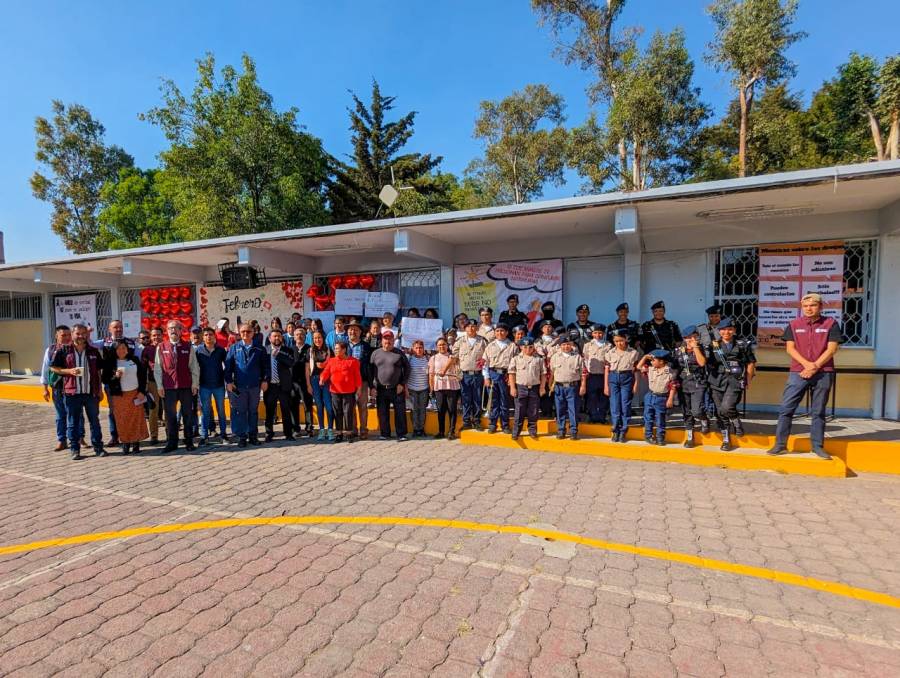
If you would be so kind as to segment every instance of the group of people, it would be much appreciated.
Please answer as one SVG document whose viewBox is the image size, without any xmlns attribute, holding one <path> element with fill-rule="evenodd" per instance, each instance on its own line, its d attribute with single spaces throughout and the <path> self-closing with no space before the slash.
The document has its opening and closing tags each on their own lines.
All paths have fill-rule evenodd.
<svg viewBox="0 0 900 678">
<path fill-rule="evenodd" d="M 420 339 L 403 351 L 398 346 L 398 329 L 390 312 L 364 327 L 357 318 L 337 317 L 327 333 L 320 320 L 293 316 L 283 329 L 279 318 L 272 319 L 266 337 L 255 321 L 240 324 L 235 334 L 224 317 L 213 327 L 193 327 L 188 341 L 178 320 L 139 336 L 137 341 L 124 337 L 121 321 L 110 322 L 106 339 L 90 343 L 86 326 L 57 327 L 55 343 L 46 350 L 42 375 L 46 397 L 56 405 L 58 450 L 69 448 L 74 459 L 81 458 L 86 417 L 95 454 L 104 457 L 109 446 L 122 444 L 124 453 L 137 452 L 146 438 L 156 443 L 161 420 L 166 423 L 165 453 L 177 449 L 181 429 L 187 451 L 216 437 L 229 442 L 223 401 L 229 399 L 231 435 L 239 446 L 260 445 L 257 411 L 263 400 L 265 441 L 272 441 L 278 409 L 286 441 L 305 436 L 324 442 L 350 442 L 368 437 L 368 406 L 376 407 L 380 439 L 407 440 L 407 408 L 411 414 L 413 438 L 424 436 L 427 409 L 438 411 L 438 437 L 455 438 L 460 410 L 463 428 L 480 429 L 483 412 L 488 420 L 487 432 L 537 436 L 537 417 L 555 412 L 558 438 L 578 439 L 579 414 L 598 424 L 611 420 L 613 442 L 626 442 L 634 396 L 643 391 L 644 436 L 648 443 L 665 446 L 666 416 L 677 398 L 684 416 L 686 448 L 696 446 L 695 427 L 706 433 L 713 419 L 722 433 L 722 450 L 731 450 L 744 431 L 737 407 L 757 371 L 753 341 L 736 337 L 734 324 L 716 304 L 706 309 L 707 321 L 683 328 L 666 317 L 662 300 L 652 305 L 652 319 L 640 324 L 629 318 L 629 305 L 619 304 L 616 319 L 607 325 L 592 321 L 586 303 L 576 308 L 576 320 L 565 327 L 556 317 L 553 301 L 542 304 L 542 318 L 530 329 L 513 293 L 495 324 L 491 307 L 480 308 L 478 320 L 461 313 L 428 352 Z M 773 454 L 784 453 L 794 411 L 805 393 L 812 391 L 812 450 L 823 458 L 824 414 L 840 332 L 834 321 L 821 315 L 822 299 L 813 293 L 802 298 L 802 315 L 784 331 L 793 370 L 785 391 Z M 99 420 L 99 401 L 103 391 L 110 402 L 110 441 L 104 445 Z M 435 309 L 427 309 L 425 317 L 437 317 Z"/>
</svg>

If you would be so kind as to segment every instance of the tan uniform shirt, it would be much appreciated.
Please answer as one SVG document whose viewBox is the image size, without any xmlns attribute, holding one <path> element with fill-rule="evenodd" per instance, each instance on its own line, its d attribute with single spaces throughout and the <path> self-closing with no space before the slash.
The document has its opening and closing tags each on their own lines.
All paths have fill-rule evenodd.
<svg viewBox="0 0 900 678">
<path fill-rule="evenodd" d="M 546 370 L 544 359 L 535 353 L 529 357 L 520 351 L 512 360 L 509 367 L 509 373 L 515 375 L 515 385 L 526 387 L 536 386 L 540 384 L 542 375 L 544 375 Z"/>
<path fill-rule="evenodd" d="M 497 340 L 490 342 L 485 350 L 485 359 L 489 368 L 498 369 L 508 369 L 511 361 L 515 356 L 518 351 L 518 349 L 512 341 L 508 341 L 505 345 L 501 343 Z"/>
<path fill-rule="evenodd" d="M 555 383 L 580 382 L 584 371 L 585 363 L 583 358 L 577 351 L 570 353 L 559 350 L 554 353 L 550 359 L 550 367 Z"/>
<path fill-rule="evenodd" d="M 609 366 L 610 371 L 614 372 L 619 371 L 632 371 L 639 359 L 639 355 L 637 350 L 632 348 L 627 348 L 621 352 L 617 348 L 613 348 L 607 352 L 605 357 L 606 361 Z"/>
<path fill-rule="evenodd" d="M 494 340 L 495 336 L 494 325 L 483 325 L 483 324 L 478 327 L 477 334 L 483 337 L 486 341 L 490 342 Z"/>
<path fill-rule="evenodd" d="M 672 373 L 669 366 L 665 366 L 661 368 L 650 366 L 647 373 L 649 390 L 656 395 L 668 395 L 669 385 L 672 380 Z"/>
<path fill-rule="evenodd" d="M 474 343 L 470 346 L 470 339 L 467 334 L 461 337 L 458 337 L 452 348 L 452 354 L 458 359 L 460 372 L 471 372 L 480 370 L 478 363 L 483 357 L 487 343 L 483 337 L 476 336 Z"/>
<path fill-rule="evenodd" d="M 587 368 L 590 374 L 599 375 L 604 374 L 606 361 L 605 357 L 610 348 L 610 344 L 604 342 L 598 345 L 596 341 L 592 339 L 584 345 L 583 354 Z"/>
</svg>

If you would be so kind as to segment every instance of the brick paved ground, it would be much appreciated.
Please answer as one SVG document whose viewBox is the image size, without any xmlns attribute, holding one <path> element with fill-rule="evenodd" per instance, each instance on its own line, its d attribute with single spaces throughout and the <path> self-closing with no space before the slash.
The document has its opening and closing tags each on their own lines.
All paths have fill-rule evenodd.
<svg viewBox="0 0 900 678">
<path fill-rule="evenodd" d="M 0 675 L 187 675 L 514 676 L 713 676 L 900 675 L 900 611 L 823 593 L 638 557 L 511 536 L 422 527 L 341 526 L 310 529 L 260 527 L 175 533 L 0 556 Z M 53 451 L 52 410 L 44 406 L 2 403 L 0 412 L 0 545 L 136 526 L 247 516 L 324 514 L 425 516 L 516 524 L 542 524 L 593 537 L 795 572 L 900 595 L 900 479 L 880 476 L 836 480 L 467 447 L 449 442 L 274 446 L 252 449 L 216 448 L 193 454 L 89 457 L 79 463 Z"/>
</svg>

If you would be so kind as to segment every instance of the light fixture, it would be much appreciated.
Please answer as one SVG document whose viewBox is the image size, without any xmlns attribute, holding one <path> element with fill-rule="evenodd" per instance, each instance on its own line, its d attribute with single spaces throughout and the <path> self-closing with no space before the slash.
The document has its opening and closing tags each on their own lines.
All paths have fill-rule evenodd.
<svg viewBox="0 0 900 678">
<path fill-rule="evenodd" d="M 711 221 L 742 221 L 759 220 L 783 217 L 791 217 L 807 215 L 815 211 L 815 205 L 811 204 L 789 206 L 761 205 L 749 207 L 709 210 L 698 212 L 695 216 Z"/>
</svg>

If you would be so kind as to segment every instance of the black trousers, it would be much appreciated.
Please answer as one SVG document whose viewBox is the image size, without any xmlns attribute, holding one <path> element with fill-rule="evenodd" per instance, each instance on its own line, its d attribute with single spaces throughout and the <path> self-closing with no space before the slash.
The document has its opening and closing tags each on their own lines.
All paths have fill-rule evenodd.
<svg viewBox="0 0 900 678">
<path fill-rule="evenodd" d="M 265 411 L 265 429 L 268 434 L 273 434 L 276 411 L 276 405 L 280 404 L 284 436 L 287 437 L 291 435 L 293 430 L 291 409 L 290 392 L 282 390 L 279 385 L 270 383 L 268 388 L 263 394 L 263 399 Z"/>
<path fill-rule="evenodd" d="M 390 437 L 391 433 L 390 410 L 392 406 L 394 410 L 394 417 L 395 431 L 398 437 L 405 437 L 407 433 L 405 394 L 397 394 L 397 386 L 386 387 L 378 384 L 376 394 L 376 405 L 380 431 L 380 436 Z"/>
<path fill-rule="evenodd" d="M 443 435 L 447 432 L 455 435 L 457 424 L 457 412 L 460 395 L 460 390 L 436 390 L 435 396 L 438 412 L 437 416 L 438 420 L 438 434 Z M 449 416 L 449 429 L 445 429 L 445 415 Z"/>
<path fill-rule="evenodd" d="M 722 432 L 729 430 L 729 425 L 740 424 L 739 415 L 737 408 L 743 394 L 743 390 L 736 384 L 728 381 L 722 390 L 715 388 L 712 389 L 712 396 L 716 406 L 719 427 Z"/>
<path fill-rule="evenodd" d="M 708 388 L 698 387 L 687 392 L 684 388 L 678 389 L 678 396 L 681 404 L 684 420 L 686 430 L 692 430 L 696 421 L 706 417 L 704 406 L 708 392 Z"/>
<path fill-rule="evenodd" d="M 528 421 L 528 429 L 530 434 L 536 434 L 540 399 L 539 393 L 540 387 L 537 385 L 529 387 L 519 385 L 515 386 L 517 391 L 515 399 L 516 405 L 515 420 L 512 432 L 514 436 L 519 435 L 526 417 Z"/>
<path fill-rule="evenodd" d="M 332 392 L 331 397 L 335 420 L 334 430 L 338 433 L 349 431 L 353 435 L 357 435 L 355 410 L 356 404 L 356 393 L 338 393 Z"/>
<path fill-rule="evenodd" d="M 167 442 L 176 444 L 178 439 L 179 417 L 178 410 L 180 405 L 181 420 L 183 425 L 185 440 L 192 440 L 194 436 L 195 418 L 195 413 L 193 405 L 193 396 L 191 388 L 179 388 L 175 389 L 165 389 L 164 398 L 166 417 L 166 424 Z"/>
<path fill-rule="evenodd" d="M 299 431 L 304 429 L 311 430 L 312 426 L 312 416 L 313 400 L 312 396 L 306 389 L 304 383 L 304 388 L 300 390 L 295 386 L 291 394 L 291 408 L 294 430 Z M 304 404 L 305 416 L 304 414 L 305 422 L 301 422 L 300 409 L 300 404 Z"/>
</svg>

